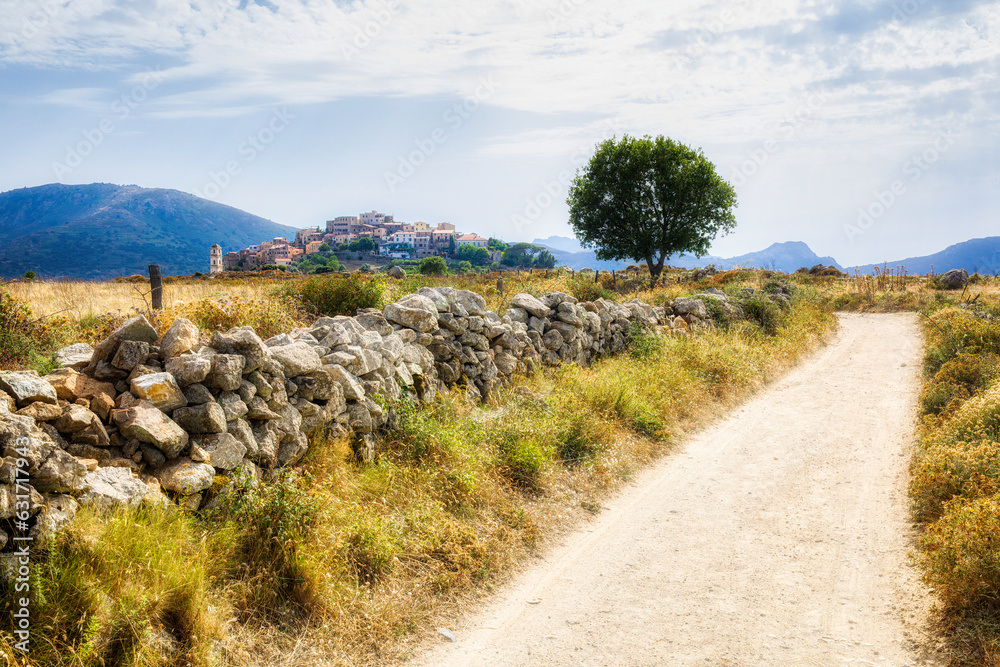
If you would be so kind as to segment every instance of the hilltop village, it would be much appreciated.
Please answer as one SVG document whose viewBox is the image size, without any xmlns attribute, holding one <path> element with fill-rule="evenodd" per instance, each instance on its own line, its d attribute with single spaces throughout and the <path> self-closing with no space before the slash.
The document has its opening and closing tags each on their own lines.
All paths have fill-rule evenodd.
<svg viewBox="0 0 1000 667">
<path fill-rule="evenodd" d="M 240 250 L 223 253 L 220 245 L 214 245 L 211 250 L 210 272 L 258 270 L 265 267 L 287 267 L 308 256 L 323 252 L 338 251 L 359 252 L 386 259 L 421 259 L 433 256 L 448 258 L 468 256 L 479 260 L 473 264 L 483 265 L 500 262 L 507 245 L 499 240 L 485 238 L 475 233 L 459 233 L 453 224 L 443 222 L 432 226 L 425 222 L 408 223 L 395 221 L 392 216 L 374 210 L 357 216 L 343 216 L 327 221 L 325 231 L 319 227 L 297 230 L 294 239 L 279 237 Z"/>
</svg>

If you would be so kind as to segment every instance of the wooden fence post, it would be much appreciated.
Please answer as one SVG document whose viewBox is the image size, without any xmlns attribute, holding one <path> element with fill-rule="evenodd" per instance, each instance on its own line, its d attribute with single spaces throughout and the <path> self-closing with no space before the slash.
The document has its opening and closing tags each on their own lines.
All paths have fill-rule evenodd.
<svg viewBox="0 0 1000 667">
<path fill-rule="evenodd" d="M 162 309 L 162 285 L 160 265 L 148 265 L 148 270 L 150 279 L 151 293 L 151 301 L 152 309 L 157 310 Z"/>
</svg>

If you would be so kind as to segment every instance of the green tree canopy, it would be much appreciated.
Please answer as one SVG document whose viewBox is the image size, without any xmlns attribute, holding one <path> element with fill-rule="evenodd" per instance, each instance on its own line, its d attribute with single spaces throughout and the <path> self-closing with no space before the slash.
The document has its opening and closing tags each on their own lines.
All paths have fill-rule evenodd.
<svg viewBox="0 0 1000 667">
<path fill-rule="evenodd" d="M 711 242 L 718 234 L 731 232 L 737 225 L 732 210 L 737 205 L 735 189 L 717 174 L 714 166 L 701 152 L 662 136 L 637 139 L 626 135 L 619 141 L 610 139 L 600 144 L 590 162 L 578 173 L 569 190 L 570 222 L 578 239 L 587 247 L 597 247 L 597 259 L 645 261 L 653 278 L 660 275 L 665 261 L 673 255 L 688 252 L 700 257 L 708 252 Z"/>
<path fill-rule="evenodd" d="M 447 266 L 445 260 L 439 256 L 431 256 L 423 259 L 420 264 L 419 269 L 421 274 L 426 275 L 442 275 L 447 273 Z"/>
<path fill-rule="evenodd" d="M 488 250 L 480 248 L 468 243 L 464 243 L 457 249 L 456 258 L 460 261 L 467 261 L 476 266 L 484 266 L 490 263 L 490 256 Z"/>
<path fill-rule="evenodd" d="M 362 237 L 351 242 L 348 247 L 348 251 L 373 251 L 377 249 L 377 244 L 371 237 Z"/>
<path fill-rule="evenodd" d="M 498 250 L 502 252 L 507 249 L 508 245 L 503 241 L 494 237 L 490 237 L 487 244 L 487 248 L 491 250 Z"/>
<path fill-rule="evenodd" d="M 540 268 L 550 268 L 555 265 L 555 260 L 550 253 L 541 246 L 534 245 L 529 243 L 522 242 L 508 246 L 506 250 L 502 253 L 501 263 L 506 266 L 513 266 L 527 268 L 537 267 Z M 539 266 L 536 262 L 537 257 L 543 257 L 542 253 L 547 256 L 546 261 L 551 257 L 551 266 Z"/>
</svg>

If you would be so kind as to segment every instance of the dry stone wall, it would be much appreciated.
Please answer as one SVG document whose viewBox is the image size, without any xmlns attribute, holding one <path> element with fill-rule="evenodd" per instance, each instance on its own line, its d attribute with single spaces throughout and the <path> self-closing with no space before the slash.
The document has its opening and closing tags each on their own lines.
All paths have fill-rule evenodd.
<svg viewBox="0 0 1000 667">
<path fill-rule="evenodd" d="M 309 436 L 322 427 L 352 437 L 362 458 L 373 455 L 373 432 L 395 420 L 394 405 L 405 399 L 429 403 L 441 392 L 460 391 L 484 401 L 514 374 L 531 372 L 540 365 L 589 364 L 598 356 L 621 351 L 634 324 L 682 331 L 707 325 L 704 302 L 681 298 L 658 309 L 636 300 L 622 304 L 601 300 L 581 303 L 568 294 L 516 295 L 504 316 L 488 311 L 481 295 L 465 290 L 425 288 L 379 310 L 361 310 L 353 317 L 320 317 L 311 326 L 263 340 L 248 326 L 209 335 L 184 318 L 176 320 L 162 338 L 143 316 L 132 319 L 95 347 L 77 344 L 59 352 L 60 369 L 42 378 L 32 371 L 0 372 L 0 522 L 9 522 L 17 516 L 17 495 L 28 493 L 31 534 L 41 538 L 69 522 L 80 504 L 104 508 L 176 501 L 195 510 L 213 503 L 220 489 L 235 481 L 254 483 L 265 471 L 299 462 L 309 447 Z M 0 550 L 9 539 L 6 531 L 0 530 Z"/>
</svg>

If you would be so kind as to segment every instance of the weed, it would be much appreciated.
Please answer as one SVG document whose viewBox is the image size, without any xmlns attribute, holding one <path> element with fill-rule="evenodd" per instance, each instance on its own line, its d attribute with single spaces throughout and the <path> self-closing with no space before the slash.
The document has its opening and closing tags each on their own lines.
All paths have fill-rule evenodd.
<svg viewBox="0 0 1000 667">
<path fill-rule="evenodd" d="M 296 299 L 314 314 L 331 316 L 340 315 L 354 316 L 360 308 L 381 308 L 385 301 L 385 288 L 384 279 L 380 276 L 372 276 L 357 272 L 342 275 L 316 275 L 287 282 L 278 288 L 278 293 Z"/>
</svg>

